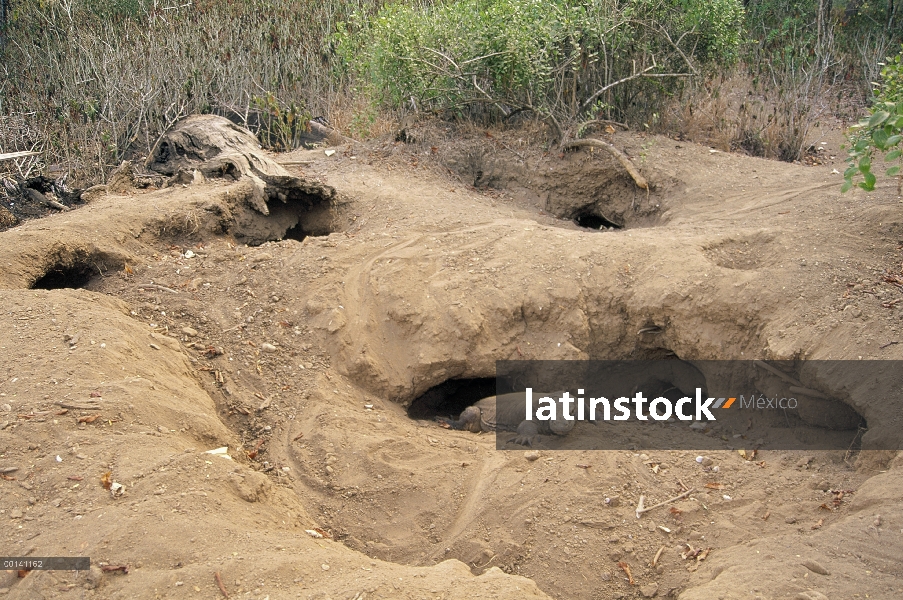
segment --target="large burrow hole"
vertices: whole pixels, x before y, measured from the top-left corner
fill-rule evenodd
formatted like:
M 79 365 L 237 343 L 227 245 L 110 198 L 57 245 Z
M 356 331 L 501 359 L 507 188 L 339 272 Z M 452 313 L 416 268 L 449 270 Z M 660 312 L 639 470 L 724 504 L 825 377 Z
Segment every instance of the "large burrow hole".
M 92 278 L 99 275 L 91 266 L 80 263 L 76 264 L 56 267 L 48 271 L 31 286 L 32 289 L 42 289 L 47 290 L 73 288 L 83 288 L 88 285 Z
M 408 408 L 408 416 L 413 419 L 431 420 L 437 417 L 450 417 L 457 418 L 464 409 L 485 398 L 496 395 L 496 378 L 489 378 L 450 379 L 431 388 L 413 401 Z
M 124 264 L 123 260 L 97 254 L 78 253 L 70 256 L 59 256 L 48 263 L 43 272 L 31 285 L 31 289 L 53 290 L 60 289 L 83 289 L 91 287 L 91 283 L 99 279 L 107 272 L 113 269 L 122 268 Z
M 270 215 L 265 216 L 250 212 L 244 219 L 239 219 L 232 232 L 238 240 L 254 247 L 268 241 L 294 240 L 300 242 L 309 237 L 327 236 L 343 230 L 343 220 L 340 214 L 331 203 L 309 206 L 304 203 L 288 201 L 284 203 L 276 201 L 269 204 Z
M 553 389 L 576 391 L 581 376 L 564 368 L 560 377 L 541 377 L 545 384 L 534 381 L 536 372 L 506 372 L 498 379 L 494 377 L 449 379 L 429 389 L 411 402 L 407 411 L 408 417 L 418 420 L 430 420 L 440 417 L 457 418 L 464 409 L 487 397 L 512 392 L 515 387 L 522 390 L 526 381 L 536 389 Z M 684 361 L 666 349 L 657 348 L 640 356 L 632 356 L 629 362 L 634 364 L 645 363 L 629 382 L 621 382 L 609 391 L 614 394 L 632 397 L 640 387 L 648 400 L 663 397 L 674 403 L 686 396 L 693 397 L 696 387 L 701 387 L 703 395 L 720 393 L 710 389 L 705 367 L 701 371 L 690 361 Z M 793 411 L 761 411 L 757 422 L 768 427 L 797 429 L 801 427 L 809 431 L 809 436 L 819 436 L 818 430 L 840 432 L 854 430 L 867 431 L 867 423 L 861 415 L 847 404 L 839 400 L 832 399 L 809 404 L 805 410 Z M 763 385 L 763 393 L 770 390 L 767 382 L 759 381 Z M 505 381 L 520 382 L 516 385 L 504 385 Z M 749 389 L 756 388 L 758 393 L 759 385 L 753 384 Z M 593 380 L 600 375 L 596 373 L 589 377 Z

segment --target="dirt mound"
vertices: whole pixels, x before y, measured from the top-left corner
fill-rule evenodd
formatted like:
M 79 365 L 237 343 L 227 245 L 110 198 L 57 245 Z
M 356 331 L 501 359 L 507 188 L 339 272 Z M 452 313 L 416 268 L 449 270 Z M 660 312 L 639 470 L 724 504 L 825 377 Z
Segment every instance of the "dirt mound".
M 892 282 L 901 262 L 899 204 L 889 195 L 840 198 L 829 168 L 803 168 L 728 155 L 660 138 L 616 137 L 653 185 L 647 198 L 607 155 L 582 151 L 553 156 L 524 149 L 501 135 L 497 141 L 517 150 L 507 158 L 483 148 L 498 175 L 491 190 L 440 171 L 458 158 L 460 149 L 398 144 L 265 156 L 319 201 L 283 201 L 260 173 L 268 216 L 251 197 L 262 189 L 250 177 L 212 179 L 201 162 L 180 167 L 202 172 L 205 181 L 101 196 L 84 207 L 3 232 L 0 246 L 4 376 L 0 384 L 0 467 L 8 467 L 0 509 L 13 526 L 0 535 L 10 555 L 90 555 L 95 563 L 129 564 L 129 573 L 37 572 L 1 583 L 13 597 L 53 597 L 87 585 L 101 598 L 217 595 L 216 571 L 230 594 L 252 597 L 670 597 L 846 597 L 864 590 L 889 597 L 899 575 L 898 512 L 894 453 L 849 453 L 715 452 L 701 465 L 693 452 L 589 451 L 498 453 L 492 436 L 445 430 L 421 418 L 468 403 L 502 359 L 644 358 L 671 355 L 684 359 L 899 358 L 900 292 Z M 897 428 L 893 406 L 868 403 L 849 407 L 867 420 L 866 446 Z M 572 210 L 588 210 L 625 229 L 588 232 Z M 406 408 L 438 385 L 449 403 L 409 415 Z M 648 507 L 681 494 L 681 499 L 636 518 L 640 495 Z M 172 138 L 157 157 L 192 156 Z M 126 491 L 116 498 L 100 482 L 107 471 Z M 231 460 L 204 451 L 226 446 Z

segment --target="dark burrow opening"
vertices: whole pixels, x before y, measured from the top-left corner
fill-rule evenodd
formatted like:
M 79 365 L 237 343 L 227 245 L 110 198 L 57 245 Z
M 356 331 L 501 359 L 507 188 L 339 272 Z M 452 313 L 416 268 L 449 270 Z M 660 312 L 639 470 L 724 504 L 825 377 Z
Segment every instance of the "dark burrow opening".
M 52 290 L 57 289 L 72 289 L 85 288 L 94 277 L 99 275 L 93 265 L 86 264 L 81 262 L 77 262 L 70 265 L 57 265 L 51 268 L 41 277 L 35 281 L 31 288 L 36 289 Z
M 450 417 L 457 418 L 464 409 L 485 398 L 496 395 L 496 377 L 488 378 L 451 379 L 433 387 L 417 398 L 413 400 L 408 409 L 408 416 L 413 419 L 433 419 L 437 417 Z
M 331 231 L 324 229 L 315 229 L 311 230 L 309 224 L 306 228 L 303 218 L 295 225 L 287 229 L 282 239 L 291 239 L 299 242 L 310 236 L 328 236 Z
M 276 201 L 269 204 L 270 215 L 265 216 L 249 212 L 250 218 L 244 219 L 231 229 L 237 240 L 252 246 L 256 246 L 268 241 L 293 240 L 301 242 L 308 237 L 327 236 L 343 229 L 340 224 L 341 218 L 330 204 L 309 207 L 299 202 L 290 201 L 285 203 Z
M 599 230 L 608 229 L 624 229 L 623 225 L 615 223 L 597 214 L 586 212 L 588 213 L 581 213 L 573 218 L 574 223 L 581 227 Z

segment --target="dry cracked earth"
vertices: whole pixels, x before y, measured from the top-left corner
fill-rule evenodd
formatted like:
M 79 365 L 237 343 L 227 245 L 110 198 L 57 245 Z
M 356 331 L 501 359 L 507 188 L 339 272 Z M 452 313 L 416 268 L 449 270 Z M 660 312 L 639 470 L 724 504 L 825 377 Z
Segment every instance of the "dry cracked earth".
M 903 424 L 892 402 L 850 405 L 868 424 L 862 451 L 796 452 L 760 449 L 753 461 L 730 449 L 711 452 L 703 465 L 692 451 L 548 449 L 541 441 L 531 453 L 496 450 L 495 436 L 443 429 L 431 418 L 446 408 L 419 404 L 425 393 L 450 381 L 467 389 L 464 405 L 485 394 L 499 359 L 610 359 L 676 356 L 682 359 L 901 359 L 903 353 L 903 206 L 891 184 L 872 195 L 841 195 L 832 166 L 802 167 L 735 155 L 661 137 L 614 136 L 652 184 L 650 193 L 637 189 L 608 154 L 541 152 L 510 131 L 469 137 L 436 125 L 403 142 L 356 144 L 271 157 L 326 195 L 313 207 L 270 199 L 268 216 L 252 207 L 245 182 L 201 178 L 164 188 L 98 192 L 85 207 L 24 223 L 0 234 L 0 553 L 9 556 L 90 556 L 91 571 L 0 571 L 0 593 L 12 598 L 562 598 L 799 599 L 903 597 L 903 457 L 884 450 Z M 650 506 L 691 488 L 695 492 L 636 518 L 639 496 Z

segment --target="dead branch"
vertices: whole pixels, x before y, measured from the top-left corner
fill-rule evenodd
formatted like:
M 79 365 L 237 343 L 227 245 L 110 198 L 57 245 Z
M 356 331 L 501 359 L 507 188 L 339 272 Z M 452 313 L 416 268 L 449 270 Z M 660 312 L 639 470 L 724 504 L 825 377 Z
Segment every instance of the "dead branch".
M 623 123 L 611 120 L 601 119 L 593 119 L 584 122 L 579 125 L 577 129 L 578 132 L 583 130 L 594 125 L 603 125 L 601 124 L 616 126 L 624 130 L 629 130 L 629 126 Z
M 565 144 L 564 149 L 583 147 L 592 147 L 601 148 L 607 151 L 618 160 L 633 179 L 638 187 L 645 190 L 649 190 L 648 183 L 640 173 L 630 159 L 624 153 L 608 142 L 593 138 L 574 140 Z
M 10 160 L 32 156 L 39 155 L 39 152 L 29 151 L 23 151 L 19 152 L 5 153 L 0 153 L 0 161 L 6 160 Z
M 753 364 L 766 370 L 785 381 L 792 386 L 788 389 L 792 392 L 807 395 L 811 397 L 823 399 L 829 399 L 828 396 L 818 391 L 805 387 L 801 382 L 766 363 L 760 360 L 754 360 Z
M 676 501 L 686 497 L 695 491 L 695 489 L 689 489 L 679 495 L 649 507 L 644 507 L 645 496 L 641 496 L 636 511 L 636 517 L 640 518 L 642 514 Z

